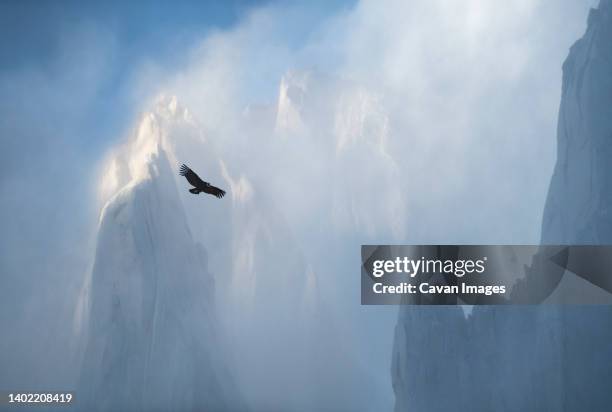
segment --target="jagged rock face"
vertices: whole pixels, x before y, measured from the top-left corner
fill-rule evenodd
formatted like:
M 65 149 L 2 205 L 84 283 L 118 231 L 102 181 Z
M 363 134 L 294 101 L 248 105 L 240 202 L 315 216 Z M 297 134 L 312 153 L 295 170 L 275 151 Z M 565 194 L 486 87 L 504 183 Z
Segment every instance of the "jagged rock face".
M 601 0 L 598 8 L 591 10 L 585 35 L 573 45 L 563 67 L 563 86 L 558 125 L 558 156 L 549 191 L 542 224 L 542 244 L 612 244 L 612 0 Z M 563 372 L 564 410 L 570 411 L 593 410 L 608 410 L 612 402 L 612 328 L 612 308 L 608 306 L 567 306 L 560 309 L 562 318 Z
M 402 184 L 402 159 L 393 155 L 390 121 L 383 97 L 359 84 L 309 71 L 289 71 L 281 80 L 277 104 L 275 134 L 280 142 L 282 162 L 277 165 L 278 170 L 293 167 L 309 170 L 307 174 L 290 173 L 291 182 L 280 179 L 278 195 L 280 204 L 294 206 L 288 208 L 288 219 L 300 230 L 306 232 L 300 225 L 303 221 L 312 233 L 313 223 L 325 230 L 331 226 L 335 233 L 364 233 L 368 236 L 392 236 L 398 239 L 402 237 L 406 223 L 407 200 L 399 188 Z M 370 188 L 376 188 L 378 201 L 372 202 Z M 313 195 L 303 198 L 302 191 L 306 186 Z M 317 222 L 309 222 L 309 216 L 325 216 Z M 305 210 L 302 215 L 293 214 L 292 210 Z
M 612 361 L 612 308 L 587 306 L 487 307 L 479 306 L 465 321 L 460 317 L 458 308 L 424 308 L 402 307 L 396 329 L 392 366 L 392 375 L 396 400 L 395 411 L 434 411 L 453 410 L 488 411 L 492 410 L 561 411 L 608 410 L 611 403 Z M 612 198 L 612 170 L 610 159 L 612 152 L 612 17 L 612 0 L 602 0 L 598 9 L 591 11 L 587 32 L 572 48 L 563 68 L 563 88 L 558 127 L 558 158 L 551 184 L 543 218 L 542 244 L 608 244 L 612 239 L 612 216 L 609 211 Z
M 557 311 L 540 311 L 531 307 L 503 308 L 477 307 L 467 319 L 460 307 L 402 307 L 396 328 L 391 371 L 396 399 L 395 411 L 490 411 L 494 410 L 553 411 L 563 410 L 563 397 L 560 334 L 560 316 Z
M 558 157 L 548 196 L 542 227 L 542 243 L 610 244 L 612 240 L 612 168 L 610 162 L 612 155 L 612 46 L 612 2 L 603 0 L 598 9 L 591 10 L 586 34 L 573 45 L 563 67 L 563 84 L 558 126 Z
M 457 405 L 464 404 L 461 399 L 470 385 L 466 368 L 470 360 L 466 348 L 468 344 L 466 322 L 463 312 L 459 307 L 445 308 L 434 307 L 430 308 L 415 307 L 410 310 L 401 310 L 396 327 L 391 369 L 393 381 L 393 387 L 396 397 L 396 410 L 401 411 L 458 410 Z
M 214 279 L 207 269 L 207 254 L 203 247 L 193 239 L 174 179 L 175 174 L 170 165 L 159 134 L 160 126 L 155 113 L 146 114 L 126 156 L 114 158 L 110 172 L 118 175 L 113 177 L 117 191 L 103 209 L 100 220 L 95 258 L 90 280 L 85 290 L 86 302 L 85 352 L 79 388 L 79 405 L 88 410 L 116 411 L 121 410 L 235 410 L 241 408 L 239 392 L 230 378 L 226 366 L 221 363 L 222 347 L 214 311 Z

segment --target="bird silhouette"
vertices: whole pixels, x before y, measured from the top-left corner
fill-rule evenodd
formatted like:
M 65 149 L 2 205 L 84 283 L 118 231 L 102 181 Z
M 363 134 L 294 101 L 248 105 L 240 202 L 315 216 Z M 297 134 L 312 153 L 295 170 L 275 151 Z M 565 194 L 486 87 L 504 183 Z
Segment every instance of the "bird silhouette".
M 194 187 L 188 190 L 194 194 L 198 194 L 202 192 L 213 195 L 218 198 L 222 198 L 226 192 L 223 190 L 212 185 L 207 182 L 203 181 L 196 173 L 184 164 L 180 168 L 180 175 L 185 177 L 190 184 Z

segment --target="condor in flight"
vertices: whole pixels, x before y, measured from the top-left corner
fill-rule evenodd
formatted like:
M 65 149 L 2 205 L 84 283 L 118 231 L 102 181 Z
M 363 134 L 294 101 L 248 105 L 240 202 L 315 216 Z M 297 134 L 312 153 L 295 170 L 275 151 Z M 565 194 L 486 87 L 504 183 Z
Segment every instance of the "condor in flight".
M 183 164 L 180 169 L 180 175 L 185 176 L 187 180 L 194 188 L 188 190 L 194 194 L 199 194 L 200 192 L 204 192 L 213 195 L 218 198 L 222 198 L 226 192 L 216 187 L 211 185 L 207 182 L 203 181 L 198 175 L 187 166 Z

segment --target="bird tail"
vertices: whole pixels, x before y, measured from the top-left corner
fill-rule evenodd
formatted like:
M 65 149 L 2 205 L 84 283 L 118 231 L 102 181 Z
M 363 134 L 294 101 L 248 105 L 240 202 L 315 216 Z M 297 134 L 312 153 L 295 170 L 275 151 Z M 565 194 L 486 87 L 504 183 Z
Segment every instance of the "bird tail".
M 181 164 L 183 165 L 180 168 L 180 173 L 178 173 L 182 176 L 185 176 L 189 170 L 189 169 L 185 164 Z
M 202 191 L 200 189 L 196 188 L 191 188 L 193 189 L 189 189 L 189 193 L 190 192 L 194 194 L 198 194 Z

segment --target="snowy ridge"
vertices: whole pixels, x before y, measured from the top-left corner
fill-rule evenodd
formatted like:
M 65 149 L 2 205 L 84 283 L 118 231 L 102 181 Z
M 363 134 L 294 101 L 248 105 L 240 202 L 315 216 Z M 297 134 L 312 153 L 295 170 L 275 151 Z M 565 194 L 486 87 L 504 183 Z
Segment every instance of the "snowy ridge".
M 391 142 L 394 137 L 386 107 L 381 96 L 361 85 L 315 72 L 294 70 L 289 72 L 281 79 L 277 101 L 275 135 L 281 139 L 283 161 L 279 163 L 279 169 L 297 165 L 296 169 L 308 170 L 308 175 L 289 176 L 290 182 L 282 182 L 278 192 L 286 196 L 280 203 L 292 206 L 287 208 L 291 212 L 305 210 L 310 215 L 313 209 L 328 215 L 328 223 L 338 231 L 365 232 L 369 236 L 381 235 L 391 230 L 394 237 L 400 238 L 404 232 L 406 219 L 407 201 L 399 190 L 402 186 L 400 165 L 392 154 Z M 318 201 L 320 196 L 330 196 L 329 204 L 325 198 L 317 204 L 312 204 L 298 193 L 302 187 L 316 188 L 312 201 Z M 308 216 L 288 216 L 291 221 L 308 222 Z M 375 187 L 377 191 L 376 200 L 371 198 L 370 192 Z M 295 204 L 297 198 L 301 204 Z
M 107 202 L 101 213 L 96 254 L 87 293 L 87 321 L 85 350 L 80 386 L 81 401 L 92 410 L 141 410 L 242 409 L 239 392 L 232 381 L 226 366 L 220 361 L 223 357 L 214 306 L 214 279 L 208 271 L 208 258 L 205 249 L 194 240 L 177 190 L 174 175 L 165 149 L 167 136 L 158 120 L 167 114 L 157 111 L 143 116 L 134 139 L 128 143 L 127 150 L 112 160 L 110 171 L 104 178 L 116 192 Z M 176 105 L 171 99 L 167 115 L 176 116 Z

